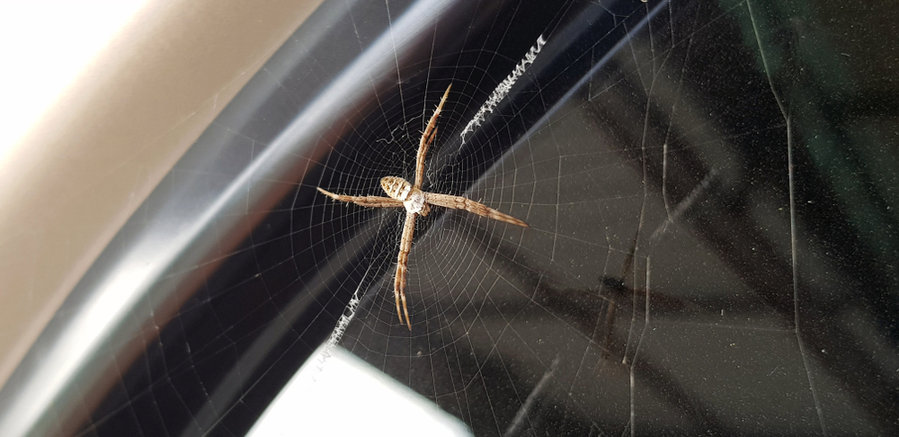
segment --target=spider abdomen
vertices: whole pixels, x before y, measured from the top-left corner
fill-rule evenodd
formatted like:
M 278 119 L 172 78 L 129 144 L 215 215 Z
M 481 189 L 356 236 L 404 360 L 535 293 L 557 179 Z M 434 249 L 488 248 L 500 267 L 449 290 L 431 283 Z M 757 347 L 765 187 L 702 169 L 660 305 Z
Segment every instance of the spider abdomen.
M 414 188 L 409 182 L 402 178 L 394 176 L 389 176 L 381 178 L 381 186 L 388 196 L 396 200 L 402 201 L 406 210 L 411 213 L 417 213 L 426 216 L 430 209 L 426 206 L 424 193 L 419 189 Z
M 401 201 L 406 201 L 413 188 L 411 184 L 403 178 L 394 176 L 382 177 L 380 182 L 383 189 L 389 197 Z

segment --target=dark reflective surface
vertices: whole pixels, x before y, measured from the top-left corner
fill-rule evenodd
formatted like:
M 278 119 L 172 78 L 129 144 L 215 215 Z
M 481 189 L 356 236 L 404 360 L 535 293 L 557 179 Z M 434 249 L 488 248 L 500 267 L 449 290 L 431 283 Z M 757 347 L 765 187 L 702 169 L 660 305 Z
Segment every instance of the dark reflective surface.
M 341 345 L 464 420 L 477 435 L 718 434 L 887 434 L 897 428 L 897 254 L 897 163 L 896 46 L 890 42 L 897 8 L 835 2 L 798 7 L 772 2 L 650 2 L 387 2 L 328 2 L 272 59 L 196 144 L 115 240 L 76 290 L 2 396 L 7 404 L 43 374 L 44 350 L 83 343 L 84 337 L 66 337 L 92 303 L 109 290 L 131 298 L 49 402 L 40 430 L 93 435 L 243 434 L 315 347 L 325 340 L 357 287 L 366 293 Z M 428 161 L 427 190 L 466 195 L 530 223 L 525 231 L 461 212 L 438 211 L 418 221 L 408 280 L 412 331 L 397 323 L 391 289 L 402 213 L 337 204 L 316 193 L 315 186 L 353 195 L 377 194 L 380 176 L 413 174 L 418 135 L 448 83 L 454 84 Z M 494 90 L 542 35 L 547 41 L 533 64 L 472 135 L 459 135 Z

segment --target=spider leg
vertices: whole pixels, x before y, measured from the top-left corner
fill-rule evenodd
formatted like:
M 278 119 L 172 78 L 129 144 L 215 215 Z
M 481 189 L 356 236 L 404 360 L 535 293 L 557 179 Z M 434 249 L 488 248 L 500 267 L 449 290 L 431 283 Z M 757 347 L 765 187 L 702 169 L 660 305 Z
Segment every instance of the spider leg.
M 509 215 L 500 212 L 485 205 L 461 196 L 425 192 L 426 202 L 435 205 L 455 209 L 463 210 L 492 219 L 512 224 L 523 227 L 528 227 L 527 223 Z
M 404 289 L 406 282 L 406 276 L 408 257 L 411 247 L 413 239 L 415 225 L 416 213 L 407 213 L 403 229 L 399 252 L 397 262 L 397 268 L 395 278 L 395 287 L 394 291 L 395 295 L 397 314 L 401 325 L 403 322 L 403 314 L 405 317 L 405 323 L 411 332 L 411 326 Z M 402 301 L 402 314 L 400 311 L 400 304 Z
M 319 187 L 318 186 L 318 191 L 333 199 L 344 202 L 354 203 L 366 207 L 403 207 L 403 203 L 401 201 L 387 197 L 375 196 L 351 196 L 332 193 Z
M 435 137 L 436 133 L 436 123 L 450 91 L 452 83 L 447 88 L 433 114 L 430 119 L 428 124 L 421 138 L 416 159 L 416 173 L 413 187 L 420 189 L 424 181 L 424 176 L 425 160 L 428 149 Z

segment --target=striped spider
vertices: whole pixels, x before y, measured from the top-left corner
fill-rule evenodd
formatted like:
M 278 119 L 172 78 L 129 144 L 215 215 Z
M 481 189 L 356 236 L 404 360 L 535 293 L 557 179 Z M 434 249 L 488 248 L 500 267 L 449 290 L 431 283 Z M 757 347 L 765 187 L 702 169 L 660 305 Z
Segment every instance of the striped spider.
M 411 326 L 404 289 L 405 288 L 408 257 L 412 245 L 416 216 L 426 216 L 430 211 L 430 206 L 437 206 L 463 210 L 492 219 L 528 228 L 527 223 L 464 197 L 421 191 L 424 180 L 425 159 L 427 151 L 436 134 L 436 122 L 450 91 L 451 85 L 446 89 L 421 138 L 416 159 L 415 179 L 413 184 L 398 176 L 384 176 L 380 181 L 381 187 L 389 197 L 375 196 L 351 196 L 332 193 L 319 187 L 318 191 L 336 200 L 368 207 L 405 207 L 406 213 L 397 261 L 394 289 L 397 313 L 400 323 L 403 324 L 403 314 L 405 318 L 405 323 L 410 331 Z

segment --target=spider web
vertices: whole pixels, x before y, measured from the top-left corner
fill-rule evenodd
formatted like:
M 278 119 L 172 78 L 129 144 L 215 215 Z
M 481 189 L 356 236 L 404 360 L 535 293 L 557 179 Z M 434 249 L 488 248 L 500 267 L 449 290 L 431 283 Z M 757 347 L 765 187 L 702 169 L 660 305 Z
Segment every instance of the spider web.
M 834 8 L 809 9 L 755 1 L 664 2 L 652 1 L 328 2 L 292 37 L 213 124 L 103 255 L 122 258 L 149 229 L 181 229 L 169 222 L 176 209 L 190 241 L 144 286 L 119 334 L 102 339 L 90 367 L 110 370 L 115 379 L 96 389 L 73 384 L 69 400 L 91 406 L 75 415 L 64 402 L 51 408 L 48 432 L 107 435 L 133 429 L 144 435 L 244 434 L 287 381 L 324 341 L 354 355 L 462 421 L 476 435 L 810 434 L 883 433 L 895 428 L 897 303 L 895 163 L 874 164 L 880 144 L 897 144 L 875 117 L 895 106 L 861 106 L 849 76 L 863 74 L 872 90 L 890 81 L 875 67 L 858 67 L 840 58 L 866 55 L 876 30 L 863 31 L 855 43 L 835 37 L 843 24 Z M 316 187 L 348 195 L 382 195 L 378 179 L 391 175 L 413 179 L 418 139 L 445 88 L 453 84 L 426 161 L 425 191 L 464 195 L 529 223 L 528 230 L 442 207 L 418 219 L 406 279 L 412 330 L 397 322 L 392 286 L 404 212 L 400 209 L 372 209 L 336 202 L 316 192 Z M 73 297 L 54 322 L 62 328 L 80 303 Z M 399 432 L 421 433 L 404 427 L 405 411 L 391 411 Z M 75 291 L 96 287 L 99 266 Z

